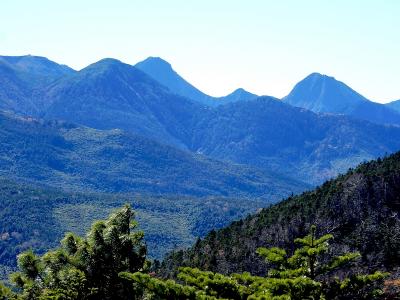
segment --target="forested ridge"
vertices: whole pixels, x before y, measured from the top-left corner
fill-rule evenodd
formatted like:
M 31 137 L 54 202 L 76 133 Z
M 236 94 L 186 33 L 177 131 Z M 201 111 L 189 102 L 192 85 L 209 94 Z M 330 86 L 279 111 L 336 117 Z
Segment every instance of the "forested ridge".
M 242 220 L 234 222 L 229 226 L 220 230 L 212 231 L 203 239 L 187 250 L 176 251 L 163 261 L 162 272 L 166 277 L 175 274 L 178 266 L 185 266 L 196 267 L 225 274 L 248 271 L 253 274 L 260 275 L 266 273 L 266 267 L 256 253 L 257 247 L 270 247 L 275 246 L 287 248 L 293 251 L 294 247 L 293 239 L 306 234 L 309 227 L 313 224 L 317 225 L 319 234 L 331 233 L 335 236 L 331 243 L 333 253 L 350 250 L 359 251 L 362 255 L 357 267 L 361 269 L 382 268 L 398 274 L 400 262 L 400 152 L 384 158 L 364 163 L 333 180 L 328 181 L 314 190 L 284 200 Z

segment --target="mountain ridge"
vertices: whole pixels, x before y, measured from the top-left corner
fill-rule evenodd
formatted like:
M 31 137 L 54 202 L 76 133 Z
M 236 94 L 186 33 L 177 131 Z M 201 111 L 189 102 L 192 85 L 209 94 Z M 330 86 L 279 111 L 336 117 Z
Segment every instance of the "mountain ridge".
M 267 200 L 278 200 L 291 190 L 295 191 L 302 190 L 306 185 L 283 176 L 279 177 L 274 173 L 267 173 L 248 166 L 227 163 L 167 146 L 139 136 L 119 130 L 102 131 L 58 121 L 48 121 L 16 116 L 8 113 L 0 113 L 0 140 L 2 141 L 0 149 L 0 175 L 21 180 L 27 180 L 58 187 L 105 192 L 139 192 L 173 194 L 184 194 L 201 196 L 212 195 L 260 197 Z
M 243 88 L 239 88 L 226 96 L 218 97 L 209 96 L 198 89 L 188 82 L 173 69 L 170 63 L 159 57 L 148 57 L 148 58 L 136 64 L 135 67 L 137 67 L 162 84 L 167 87 L 173 92 L 180 95 L 194 100 L 200 103 L 213 107 L 236 101 L 244 101 L 253 99 L 258 96 L 256 95 L 244 90 Z
M 312 73 L 299 82 L 286 97 L 282 98 L 283 101 L 294 106 L 305 108 L 317 113 L 322 112 L 327 113 L 344 114 L 348 116 L 381 124 L 391 124 L 400 125 L 400 114 L 394 110 L 383 104 L 372 102 L 342 82 L 337 80 L 333 77 L 316 73 Z

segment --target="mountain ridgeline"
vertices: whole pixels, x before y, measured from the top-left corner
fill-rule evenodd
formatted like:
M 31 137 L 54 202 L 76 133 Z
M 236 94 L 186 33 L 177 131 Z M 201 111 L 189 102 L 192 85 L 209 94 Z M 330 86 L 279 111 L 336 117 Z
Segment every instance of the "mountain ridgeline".
M 201 196 L 210 195 L 254 197 L 260 197 L 268 201 L 279 200 L 292 189 L 298 191 L 305 187 L 302 183 L 264 172 L 244 165 L 232 164 L 208 158 L 203 155 L 186 152 L 122 130 L 98 130 L 58 121 L 45 121 L 3 113 L 0 117 L 0 175 L 20 180 L 77 190 L 88 190 L 106 192 L 136 192 L 170 194 L 181 194 Z
M 180 95 L 179 89 L 170 84 L 168 88 L 137 68 L 112 59 L 104 59 L 77 72 L 72 71 L 47 85 L 35 86 L 34 98 L 26 97 L 25 102 L 32 102 L 37 112 L 34 116 L 49 120 L 59 119 L 101 130 L 121 129 L 134 134 L 193 153 L 200 153 L 212 158 L 256 167 L 266 173 L 274 173 L 277 178 L 292 177 L 295 182 L 301 177 L 308 184 L 318 184 L 359 163 L 400 149 L 400 128 L 370 122 L 352 117 L 321 114 L 294 107 L 273 97 L 259 97 L 245 101 L 230 101 L 226 104 L 211 107 Z M 150 59 L 139 64 L 144 71 L 144 65 L 157 66 L 169 74 L 172 70 L 169 64 L 159 59 Z M 247 93 L 242 90 L 238 90 L 233 97 Z M 20 107 L 17 102 L 13 105 Z
M 222 97 L 213 97 L 204 93 L 189 83 L 176 72 L 168 62 L 158 57 L 150 57 L 136 64 L 135 67 L 141 70 L 153 78 L 160 83 L 167 87 L 176 94 L 192 99 L 202 104 L 213 107 L 233 102 L 250 100 L 254 99 L 258 96 L 241 88 L 237 89 L 230 94 Z
M 11 268 L 17 252 L 31 247 L 43 251 L 53 246 L 63 230 L 84 231 L 93 218 L 104 217 L 111 208 L 122 205 L 125 199 L 134 206 L 145 226 L 146 241 L 152 245 L 151 257 L 160 258 L 168 251 L 189 246 L 197 237 L 202 237 L 211 229 L 218 228 L 289 196 L 308 190 L 361 163 L 360 167 L 325 183 L 314 191 L 292 197 L 219 231 L 213 231 L 190 250 L 175 252 L 165 261 L 164 270 L 176 267 L 178 261 L 223 273 L 250 270 L 258 274 L 264 272 L 255 255 L 255 247 L 272 245 L 293 248 L 289 241 L 307 233 L 310 224 L 317 223 L 322 233 L 335 233 L 334 251 L 359 250 L 362 254 L 361 267 L 370 266 L 397 267 L 399 222 L 398 217 L 399 153 L 382 160 L 364 163 L 400 150 L 400 113 L 396 111 L 396 103 L 382 105 L 370 101 L 339 81 L 327 76 L 312 74 L 298 84 L 288 96 L 282 99 L 266 96 L 259 97 L 240 88 L 225 97 L 208 96 L 183 79 L 168 63 L 159 58 L 150 58 L 133 66 L 114 59 L 103 59 L 78 71 L 41 57 L 30 56 L 14 57 L 0 57 L 0 204 L 2 216 L 0 224 L 0 265 Z M 25 223 L 21 213 L 30 215 Z
M 256 248 L 277 246 L 293 250 L 295 245 L 290 241 L 307 233 L 311 225 L 316 225 L 320 234 L 330 233 L 335 237 L 331 245 L 334 254 L 349 250 L 361 252 L 362 257 L 358 264 L 358 268 L 377 269 L 387 269 L 395 274 L 400 271 L 400 151 L 386 158 L 364 163 L 347 173 L 327 182 L 315 189 L 297 196 L 293 196 L 279 203 L 264 209 L 256 214 L 235 222 L 223 229 L 211 232 L 203 239 L 198 241 L 191 249 L 174 252 L 167 257 L 163 264 L 163 271 L 165 276 L 171 275 L 177 266 L 190 266 L 217 272 L 226 273 L 247 271 L 257 275 L 264 275 L 266 271 L 266 266 L 256 254 Z
M 314 112 L 322 112 L 348 115 L 354 118 L 365 120 L 381 124 L 393 124 L 400 125 L 400 114 L 390 106 L 370 101 L 358 93 L 342 82 L 336 80 L 335 78 L 317 73 L 313 73 L 298 83 L 289 94 L 282 100 L 294 106 L 305 108 Z

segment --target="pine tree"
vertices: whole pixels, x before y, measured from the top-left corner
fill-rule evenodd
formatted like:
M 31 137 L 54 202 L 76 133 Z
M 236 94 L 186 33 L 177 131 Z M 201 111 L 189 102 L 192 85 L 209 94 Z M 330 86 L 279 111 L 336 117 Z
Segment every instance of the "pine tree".
M 136 299 L 138 292 L 131 283 L 118 276 L 118 272 L 136 272 L 146 270 L 148 263 L 146 259 L 146 248 L 143 242 L 143 233 L 135 230 L 137 224 L 131 221 L 135 215 L 128 205 L 109 216 L 108 220 L 98 221 L 94 223 L 86 238 L 79 237 L 72 233 L 67 233 L 61 243 L 61 247 L 46 253 L 42 256 L 37 256 L 31 250 L 18 255 L 18 263 L 19 271 L 11 276 L 12 282 L 22 291 L 18 299 Z
M 170 280 L 164 282 L 159 279 L 139 273 L 131 274 L 122 272 L 120 276 L 142 286 L 146 291 L 149 298 L 160 299 L 232 299 L 236 300 L 249 299 L 366 299 L 378 298 L 382 292 L 381 288 L 386 274 L 378 271 L 372 274 L 362 275 L 356 273 L 343 275 L 342 278 L 332 275 L 360 257 L 359 253 L 348 253 L 328 259 L 329 242 L 334 236 L 326 235 L 316 238 L 316 227 L 312 226 L 308 235 L 294 241 L 301 246 L 290 257 L 285 250 L 280 248 L 258 248 L 257 253 L 262 256 L 271 267 L 265 277 L 253 276 L 249 273 L 233 274 L 228 276 L 216 273 L 203 271 L 195 268 L 181 268 L 178 279 L 187 285 L 180 284 Z

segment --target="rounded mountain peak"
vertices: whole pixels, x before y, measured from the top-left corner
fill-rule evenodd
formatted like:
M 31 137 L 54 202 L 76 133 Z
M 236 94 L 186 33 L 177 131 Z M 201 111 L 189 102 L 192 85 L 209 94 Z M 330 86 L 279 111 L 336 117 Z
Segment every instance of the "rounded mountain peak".
M 170 63 L 163 59 L 159 57 L 153 57 L 151 56 L 146 59 L 136 64 L 136 68 L 137 66 L 140 70 L 142 68 L 147 70 L 149 69 L 161 71 L 172 71 L 172 67 Z

